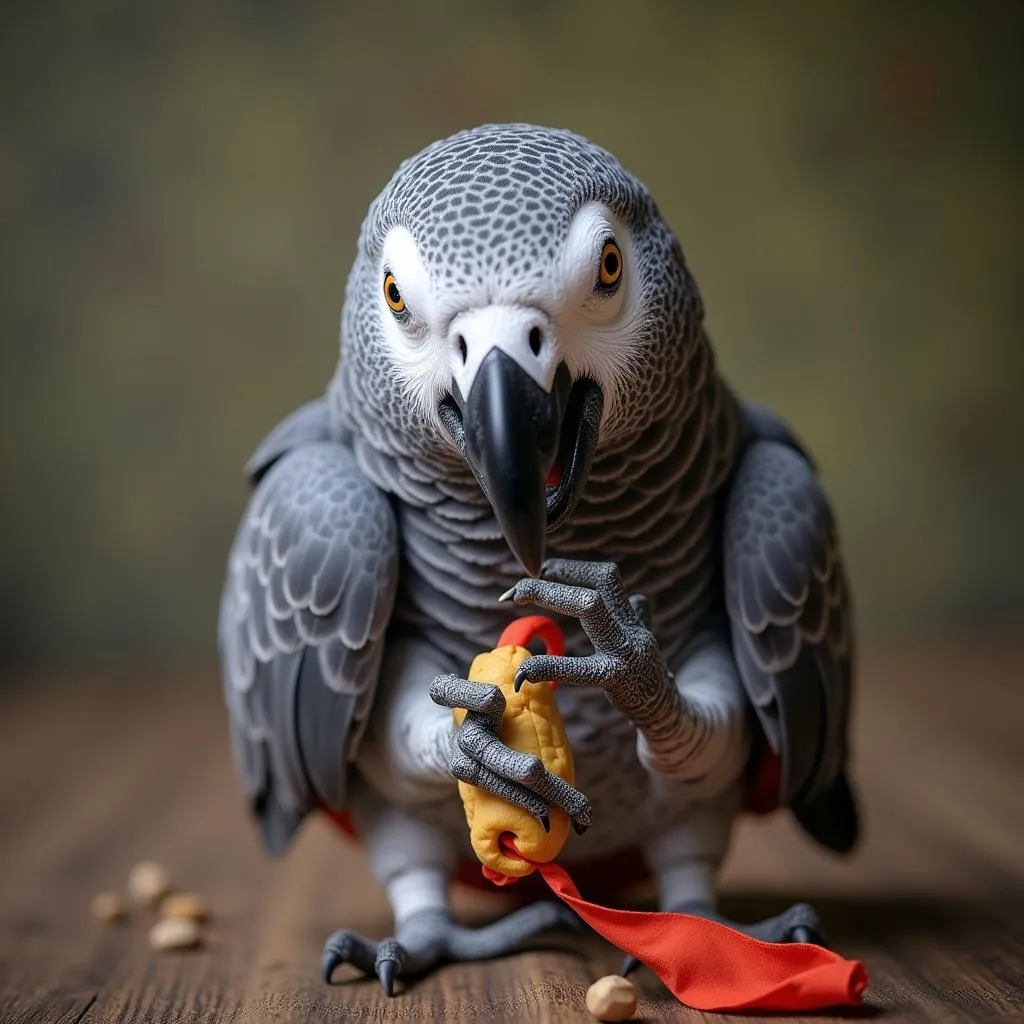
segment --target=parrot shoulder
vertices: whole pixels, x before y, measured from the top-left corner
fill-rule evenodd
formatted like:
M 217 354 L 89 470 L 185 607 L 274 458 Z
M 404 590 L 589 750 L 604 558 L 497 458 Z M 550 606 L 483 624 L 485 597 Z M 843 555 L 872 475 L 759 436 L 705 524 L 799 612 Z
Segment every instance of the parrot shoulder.
M 302 444 L 329 440 L 331 436 L 329 409 L 326 398 L 320 397 L 301 406 L 276 425 L 259 444 L 245 466 L 245 475 L 251 486 L 255 486 L 275 462 L 288 452 Z
M 803 456 L 812 469 L 816 471 L 817 467 L 812 455 L 806 446 L 785 420 L 766 406 L 745 399 L 742 403 L 742 410 L 748 433 L 748 437 L 755 440 L 775 441 L 792 448 Z

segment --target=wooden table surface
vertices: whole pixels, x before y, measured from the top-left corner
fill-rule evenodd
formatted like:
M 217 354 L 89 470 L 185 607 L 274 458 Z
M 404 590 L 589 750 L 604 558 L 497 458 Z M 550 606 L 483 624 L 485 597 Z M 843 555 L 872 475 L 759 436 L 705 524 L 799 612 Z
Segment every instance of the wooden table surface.
M 349 925 L 377 938 L 389 934 L 390 916 L 360 853 L 319 821 L 310 821 L 284 859 L 265 859 L 245 815 L 230 755 L 218 684 L 212 679 L 184 683 L 171 678 L 28 680 L 0 692 L 0 1020 L 5 1022 L 403 1020 L 584 1021 L 583 997 L 589 982 L 616 969 L 621 955 L 600 940 L 555 936 L 548 945 L 487 964 L 448 966 L 388 1001 L 375 982 L 348 976 L 329 988 L 317 976 L 321 943 L 330 930 Z M 752 918 L 807 897 L 817 904 L 836 948 L 865 962 L 871 979 L 864 1016 L 884 1021 L 1024 1020 L 1024 655 L 957 650 L 865 656 L 856 726 L 856 768 L 866 806 L 866 840 L 858 856 L 846 863 L 820 855 L 784 820 L 742 824 L 724 879 L 730 912 Z M 89 918 L 88 901 L 98 889 L 122 888 L 131 865 L 144 858 L 162 861 L 180 887 L 204 892 L 216 912 L 204 950 L 156 954 L 147 945 L 148 915 L 138 914 L 122 927 L 104 926 Z M 639 1019 L 675 1021 L 724 1020 L 679 1006 L 647 971 L 639 972 Z M 501 897 L 461 898 L 459 908 L 472 922 L 499 913 Z

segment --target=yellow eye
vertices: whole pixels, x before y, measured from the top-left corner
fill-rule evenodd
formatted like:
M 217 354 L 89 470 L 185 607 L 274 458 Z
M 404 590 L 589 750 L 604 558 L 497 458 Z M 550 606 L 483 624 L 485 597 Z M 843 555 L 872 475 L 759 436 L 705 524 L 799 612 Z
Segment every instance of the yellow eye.
M 384 293 L 385 299 L 390 309 L 396 313 L 402 313 L 406 307 L 405 301 L 401 295 L 394 276 L 391 272 L 385 275 L 384 284 Z
M 599 269 L 599 283 L 606 288 L 617 284 L 621 276 L 623 263 L 621 251 L 615 241 L 609 240 L 604 245 L 601 253 Z

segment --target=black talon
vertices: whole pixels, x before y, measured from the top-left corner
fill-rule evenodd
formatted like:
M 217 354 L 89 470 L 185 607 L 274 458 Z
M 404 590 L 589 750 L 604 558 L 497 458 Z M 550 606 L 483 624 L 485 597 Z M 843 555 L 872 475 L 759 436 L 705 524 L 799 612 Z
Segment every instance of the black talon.
M 773 943 L 806 943 L 829 949 L 827 941 L 821 930 L 817 915 L 812 907 L 806 904 L 796 904 L 782 914 L 758 922 L 745 924 L 732 921 L 715 912 L 709 905 L 698 904 L 671 908 L 679 912 L 691 913 L 725 924 L 756 939 Z
M 375 945 L 349 931 L 339 931 L 329 936 L 325 943 L 321 960 L 321 970 L 324 981 L 330 985 L 334 970 L 343 963 L 350 963 L 365 974 L 371 973 L 375 952 Z
M 785 940 L 792 942 L 806 943 L 828 948 L 827 940 L 822 931 L 818 917 L 813 908 L 807 904 L 796 904 L 787 911 L 782 917 L 783 922 L 788 920 L 789 925 L 786 932 Z
M 334 969 L 341 963 L 342 959 L 339 955 L 332 951 L 325 949 L 322 956 L 321 964 L 322 976 L 325 983 L 331 984 Z
M 814 929 L 804 925 L 796 925 L 791 932 L 791 941 L 801 943 L 806 943 L 815 945 L 825 948 L 829 948 L 823 935 Z
M 440 908 L 423 909 L 407 917 L 398 930 L 402 938 L 391 937 L 374 944 L 349 930 L 333 933 L 325 943 L 323 961 L 324 978 L 329 984 L 331 972 L 339 962 L 350 962 L 369 977 L 376 976 L 388 998 L 395 995 L 396 982 L 422 976 L 446 961 L 462 962 L 489 959 L 519 950 L 525 942 L 560 924 L 579 934 L 585 930 L 585 923 L 565 903 L 531 903 L 514 911 L 505 918 L 474 929 L 456 925 L 447 910 Z
M 546 833 L 550 833 L 550 817 L 548 813 L 544 812 L 538 819 L 540 822 Z
M 376 972 L 384 991 L 388 997 L 393 997 L 397 965 L 396 961 L 390 959 L 380 960 L 376 967 Z
M 627 954 L 624 959 L 620 971 L 620 975 L 626 977 L 644 965 L 641 961 L 631 954 Z

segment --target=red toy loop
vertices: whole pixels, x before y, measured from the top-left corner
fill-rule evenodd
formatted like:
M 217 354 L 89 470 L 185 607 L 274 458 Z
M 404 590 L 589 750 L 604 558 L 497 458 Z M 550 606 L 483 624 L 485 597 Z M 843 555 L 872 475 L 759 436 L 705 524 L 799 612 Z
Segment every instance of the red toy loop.
M 499 638 L 497 647 L 510 646 L 526 647 L 533 638 L 543 639 L 547 655 L 562 656 L 565 652 L 564 634 L 558 624 L 549 617 L 542 615 L 529 615 L 516 619 L 508 625 Z M 553 689 L 557 688 L 557 683 L 551 680 L 550 685 Z
M 544 615 L 530 615 L 518 618 L 509 624 L 500 636 L 497 647 L 514 646 L 527 647 L 530 641 L 535 638 L 543 639 L 548 655 L 560 656 L 564 655 L 565 649 L 564 633 L 554 620 Z

